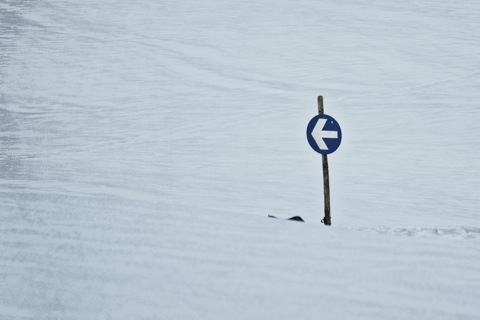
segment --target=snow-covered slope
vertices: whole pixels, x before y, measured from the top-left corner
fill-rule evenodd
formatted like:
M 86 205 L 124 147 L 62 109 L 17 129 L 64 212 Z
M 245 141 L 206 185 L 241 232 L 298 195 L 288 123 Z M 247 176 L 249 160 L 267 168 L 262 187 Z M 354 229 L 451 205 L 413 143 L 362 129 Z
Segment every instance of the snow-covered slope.
M 480 59 L 480 5 L 473 1 L 261 1 L 57 1 L 0 1 L 0 319 L 376 319 L 479 319 L 480 288 L 480 196 Z M 304 133 L 309 120 L 316 114 L 316 96 L 324 95 L 325 110 L 342 124 L 343 144 L 330 158 L 333 227 L 320 225 L 323 209 L 321 159 L 308 145 Z M 302 215 L 305 224 L 265 218 L 269 213 L 282 217 Z

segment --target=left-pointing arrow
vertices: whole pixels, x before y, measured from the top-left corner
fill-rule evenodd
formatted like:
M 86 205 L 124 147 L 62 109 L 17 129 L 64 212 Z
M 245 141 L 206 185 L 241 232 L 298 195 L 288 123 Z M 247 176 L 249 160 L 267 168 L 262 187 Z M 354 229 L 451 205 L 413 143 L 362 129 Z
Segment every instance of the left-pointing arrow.
M 326 138 L 329 139 L 338 139 L 338 131 L 329 131 L 323 130 L 324 127 L 327 121 L 327 119 L 319 118 L 313 130 L 312 131 L 312 135 L 320 150 L 329 150 L 328 146 L 326 145 L 324 140 L 322 140 Z

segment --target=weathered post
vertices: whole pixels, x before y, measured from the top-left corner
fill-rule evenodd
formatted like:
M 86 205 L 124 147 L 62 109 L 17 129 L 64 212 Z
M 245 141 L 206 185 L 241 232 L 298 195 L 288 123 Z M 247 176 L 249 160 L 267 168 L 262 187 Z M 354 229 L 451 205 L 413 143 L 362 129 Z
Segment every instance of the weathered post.
M 324 193 L 324 213 L 325 215 L 322 221 L 325 225 L 331 225 L 330 202 L 329 178 L 328 159 L 327 154 L 322 154 L 323 171 Z M 324 115 L 323 96 L 318 96 L 318 111 L 319 115 Z
M 325 215 L 321 222 L 329 226 L 331 225 L 330 200 L 329 177 L 328 159 L 327 155 L 336 151 L 341 144 L 342 134 L 340 126 L 334 118 L 328 115 L 324 114 L 323 96 L 318 96 L 318 114 L 311 119 L 307 126 L 306 134 L 308 142 L 315 152 L 322 154 L 323 175 L 324 185 L 324 211 Z

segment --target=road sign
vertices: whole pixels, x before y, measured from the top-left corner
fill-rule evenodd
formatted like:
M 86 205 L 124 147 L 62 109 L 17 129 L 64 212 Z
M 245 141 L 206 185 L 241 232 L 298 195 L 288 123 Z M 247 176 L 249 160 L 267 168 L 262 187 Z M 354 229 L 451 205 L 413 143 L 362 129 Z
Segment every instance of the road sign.
M 324 114 L 320 114 L 312 118 L 307 127 L 307 138 L 310 145 L 316 152 L 323 154 L 329 154 L 335 152 L 341 144 L 342 136 L 341 128 L 336 120 L 332 117 Z

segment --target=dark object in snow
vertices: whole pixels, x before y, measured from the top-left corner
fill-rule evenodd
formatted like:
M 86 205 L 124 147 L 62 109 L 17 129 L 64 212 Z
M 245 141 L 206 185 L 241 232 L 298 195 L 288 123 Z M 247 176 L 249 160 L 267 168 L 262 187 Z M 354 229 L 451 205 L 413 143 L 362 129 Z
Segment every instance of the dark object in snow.
M 295 221 L 304 222 L 304 220 L 299 216 L 296 216 L 292 217 L 286 220 L 291 220 Z
M 303 222 L 305 221 L 299 216 L 294 216 L 285 220 L 289 220 Z M 268 217 L 273 218 L 279 219 L 277 217 L 272 215 L 268 215 Z

